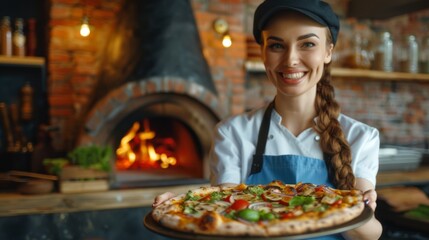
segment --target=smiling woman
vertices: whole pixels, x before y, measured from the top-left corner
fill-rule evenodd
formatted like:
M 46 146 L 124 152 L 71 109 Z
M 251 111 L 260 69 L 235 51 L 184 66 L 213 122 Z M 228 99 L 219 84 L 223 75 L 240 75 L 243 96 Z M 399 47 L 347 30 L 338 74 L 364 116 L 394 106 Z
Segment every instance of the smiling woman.
M 212 185 L 241 184 L 255 185 L 268 183 L 276 179 L 288 184 L 309 183 L 328 186 L 343 190 L 356 189 L 362 193 L 362 197 L 371 209 L 375 210 L 376 195 L 375 186 L 378 167 L 379 135 L 378 130 L 342 114 L 338 103 L 334 97 L 334 90 L 331 84 L 330 64 L 339 29 L 339 19 L 328 4 L 319 0 L 265 0 L 257 7 L 254 17 L 253 33 L 257 43 L 261 45 L 262 57 L 268 78 L 276 89 L 276 94 L 270 104 L 240 115 L 233 116 L 220 122 L 215 129 L 215 137 L 209 159 Z M 323 239 L 378 239 L 381 234 L 381 224 L 372 216 L 367 223 L 357 228 L 339 234 L 324 236 Z M 172 194 L 166 194 L 156 198 L 154 206 L 158 205 Z M 250 210 L 243 214 L 252 218 L 252 210 Z
M 358 189 L 364 192 L 364 200 L 369 200 L 369 206 L 375 210 L 376 195 L 374 190 L 378 164 L 379 136 L 377 130 L 340 113 L 340 107 L 334 96 L 334 90 L 331 84 L 330 66 L 339 28 L 339 20 L 329 5 L 322 1 L 316 0 L 293 1 L 289 0 L 280 1 L 266 0 L 256 10 L 254 20 L 253 32 L 256 42 L 261 45 L 262 58 L 268 78 L 276 89 L 276 95 L 270 104 L 242 115 L 232 117 L 220 123 L 216 129 L 215 142 L 211 155 L 212 184 L 238 183 L 263 184 L 275 179 L 288 183 L 308 182 L 333 186 L 340 189 Z M 381 224 L 373 217 L 367 224 L 339 235 L 328 236 L 324 239 L 343 239 L 343 237 L 353 237 L 359 239 L 377 239 L 381 234 Z

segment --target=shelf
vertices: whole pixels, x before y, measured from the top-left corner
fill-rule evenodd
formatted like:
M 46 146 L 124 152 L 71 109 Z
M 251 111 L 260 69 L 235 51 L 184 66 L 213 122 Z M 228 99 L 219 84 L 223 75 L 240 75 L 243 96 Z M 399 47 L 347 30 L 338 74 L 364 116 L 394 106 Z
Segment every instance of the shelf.
M 411 73 L 399 72 L 388 72 L 372 70 L 355 69 L 339 68 L 332 68 L 331 72 L 332 76 L 337 77 L 348 77 L 363 78 L 383 80 L 390 81 L 429 81 L 429 74 L 416 73 L 416 74 Z
M 377 186 L 382 187 L 396 185 L 404 185 L 429 184 L 429 166 L 420 166 L 417 170 L 404 171 L 406 170 L 387 171 L 379 172 L 377 176 Z
M 358 78 L 362 78 L 378 80 L 391 81 L 429 81 L 429 74 L 416 73 L 418 74 L 399 72 L 389 72 L 370 70 L 359 69 L 337 68 L 332 68 L 331 73 L 333 77 L 341 77 Z M 265 68 L 262 62 L 258 61 L 245 61 L 245 67 L 248 72 L 264 72 Z
M 44 66 L 45 62 L 45 58 L 41 57 L 18 57 L 14 56 L 8 57 L 10 56 L 0 56 L 0 65 L 8 65 L 21 66 L 40 67 Z
M 185 193 L 189 190 L 203 186 L 209 186 L 206 184 L 193 184 L 189 185 L 169 186 L 159 187 L 128 189 L 114 189 L 107 191 L 103 191 L 79 193 L 55 193 L 27 195 L 11 192 L 0 193 L 0 217 L 34 214 L 44 214 L 89 211 L 139 207 L 147 207 L 151 206 L 156 196 L 166 192 Z

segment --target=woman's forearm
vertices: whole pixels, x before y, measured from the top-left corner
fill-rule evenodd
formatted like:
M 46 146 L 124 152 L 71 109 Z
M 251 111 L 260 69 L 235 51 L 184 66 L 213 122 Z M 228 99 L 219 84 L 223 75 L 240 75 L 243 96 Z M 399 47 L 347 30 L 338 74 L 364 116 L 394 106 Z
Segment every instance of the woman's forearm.
M 373 216 L 370 220 L 363 225 L 355 229 L 346 232 L 342 234 L 345 239 L 352 240 L 375 240 L 380 238 L 382 233 L 382 226 L 380 222 Z

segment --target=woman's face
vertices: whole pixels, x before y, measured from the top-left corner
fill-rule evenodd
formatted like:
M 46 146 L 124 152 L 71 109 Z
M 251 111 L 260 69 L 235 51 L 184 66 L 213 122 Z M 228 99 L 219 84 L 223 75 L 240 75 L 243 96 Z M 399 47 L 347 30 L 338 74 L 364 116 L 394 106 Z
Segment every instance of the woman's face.
M 316 95 L 316 85 L 321 78 L 324 70 L 324 64 L 330 63 L 332 54 L 333 44 L 327 44 L 327 39 L 329 32 L 327 28 L 311 20 L 303 15 L 292 12 L 288 12 L 288 14 L 279 15 L 270 21 L 262 33 L 263 42 L 262 45 L 262 56 L 268 77 L 277 89 L 278 94 L 289 96 L 299 96 L 305 94 Z

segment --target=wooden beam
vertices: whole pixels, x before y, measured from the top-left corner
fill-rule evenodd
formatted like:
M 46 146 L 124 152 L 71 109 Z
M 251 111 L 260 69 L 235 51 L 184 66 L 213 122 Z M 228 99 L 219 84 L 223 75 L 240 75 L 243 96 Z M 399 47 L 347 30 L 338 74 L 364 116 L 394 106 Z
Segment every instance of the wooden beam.
M 414 12 L 420 10 L 429 8 L 429 1 L 425 0 L 367 0 L 351 0 L 349 4 L 349 9 L 347 17 L 354 17 L 360 19 L 385 19 Z

